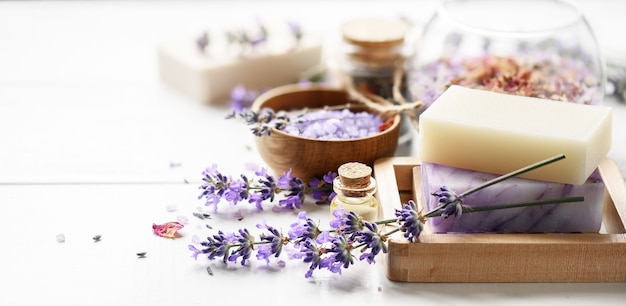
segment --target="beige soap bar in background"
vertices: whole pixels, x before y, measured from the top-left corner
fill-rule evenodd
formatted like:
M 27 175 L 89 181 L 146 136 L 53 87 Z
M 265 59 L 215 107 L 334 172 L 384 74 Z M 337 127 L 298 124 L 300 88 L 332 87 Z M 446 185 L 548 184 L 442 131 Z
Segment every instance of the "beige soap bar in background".
M 250 53 L 247 49 L 245 55 L 235 46 L 229 45 L 218 39 L 225 37 L 225 33 L 219 32 L 209 36 L 208 52 L 201 52 L 196 43 L 197 38 L 190 35 L 161 41 L 157 47 L 159 71 L 159 76 L 162 82 L 198 101 L 210 104 L 226 104 L 229 100 L 231 90 L 240 84 L 249 89 L 259 90 L 298 82 L 310 71 L 320 67 L 322 55 L 322 42 L 320 38 L 310 35 L 303 37 L 299 44 L 295 45 L 288 33 L 278 31 L 278 26 L 269 27 L 268 43 Z
M 526 173 L 520 177 L 545 181 L 569 184 L 583 184 L 610 150 L 612 135 L 612 111 L 610 107 L 579 104 L 504 94 L 452 85 L 428 108 L 421 114 L 419 120 L 418 153 L 421 160 L 453 167 L 499 174 L 504 174 L 559 154 L 565 154 L 565 159 Z

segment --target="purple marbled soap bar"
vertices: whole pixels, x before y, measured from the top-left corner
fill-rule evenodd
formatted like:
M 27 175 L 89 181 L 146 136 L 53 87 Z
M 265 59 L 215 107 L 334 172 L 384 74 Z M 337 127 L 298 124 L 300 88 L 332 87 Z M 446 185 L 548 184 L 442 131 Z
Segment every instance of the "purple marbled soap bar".
M 513 177 L 469 195 L 464 200 L 462 204 L 473 207 L 579 196 L 585 196 L 584 202 L 576 202 L 506 209 L 462 214 L 461 219 L 452 216 L 448 218 L 436 217 L 427 219 L 431 232 L 462 232 L 533 233 L 598 232 L 601 227 L 604 198 L 604 184 L 597 168 L 583 185 L 561 184 Z M 429 211 L 438 206 L 437 197 L 430 195 L 442 186 L 447 186 L 458 194 L 477 186 L 496 177 L 495 174 L 473 171 L 431 163 L 421 163 L 421 181 L 424 210 Z

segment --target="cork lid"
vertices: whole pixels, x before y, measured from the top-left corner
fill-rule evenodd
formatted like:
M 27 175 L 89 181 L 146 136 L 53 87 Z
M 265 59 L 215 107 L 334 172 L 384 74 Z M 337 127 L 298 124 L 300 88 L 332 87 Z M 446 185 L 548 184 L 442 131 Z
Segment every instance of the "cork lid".
M 408 24 L 402 20 L 396 19 L 370 18 L 360 18 L 348 21 L 343 24 L 341 29 L 344 40 L 352 44 L 369 47 L 388 47 L 404 43 L 405 36 L 409 28 Z
M 338 168 L 338 175 L 341 182 L 345 187 L 350 188 L 367 188 L 370 184 L 370 179 L 372 172 L 372 168 L 364 164 L 356 162 L 350 162 L 342 165 Z

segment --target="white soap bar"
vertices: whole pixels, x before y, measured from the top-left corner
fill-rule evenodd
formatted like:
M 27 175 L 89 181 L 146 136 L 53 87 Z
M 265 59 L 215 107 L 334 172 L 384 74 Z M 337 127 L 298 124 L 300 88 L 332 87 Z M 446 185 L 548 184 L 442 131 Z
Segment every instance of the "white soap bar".
M 319 66 L 321 62 L 322 46 L 320 39 L 303 39 L 297 47 L 282 46 L 273 48 L 267 48 L 242 56 L 236 54 L 237 50 L 232 50 L 227 46 L 220 46 L 220 50 L 204 53 L 200 51 L 195 42 L 196 38 L 190 37 L 180 38 L 164 41 L 158 44 L 157 48 L 158 54 L 159 74 L 161 81 L 196 100 L 210 104 L 226 104 L 229 100 L 231 90 L 238 85 L 257 90 L 288 84 L 297 83 L 309 71 Z M 218 49 L 212 46 L 213 50 Z
M 504 174 L 559 154 L 565 154 L 565 159 L 526 173 L 519 177 L 568 184 L 583 184 L 611 148 L 612 128 L 612 109 L 606 106 L 587 105 L 497 93 L 454 85 L 449 88 L 429 107 L 419 116 L 419 156 L 423 161 L 477 171 Z

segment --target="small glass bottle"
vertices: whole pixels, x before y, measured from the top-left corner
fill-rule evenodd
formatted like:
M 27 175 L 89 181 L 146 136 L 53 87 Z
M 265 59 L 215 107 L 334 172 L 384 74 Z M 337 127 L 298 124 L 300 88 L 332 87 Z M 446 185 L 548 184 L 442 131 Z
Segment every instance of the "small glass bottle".
M 372 171 L 371 167 L 361 163 L 355 162 L 350 162 L 339 167 L 338 171 L 338 175 L 333 182 L 333 188 L 336 194 L 332 200 L 330 206 L 330 213 L 332 218 L 333 211 L 342 207 L 345 212 L 353 211 L 359 215 L 365 220 L 370 222 L 377 221 L 379 213 L 379 204 L 374 195 L 377 190 L 377 183 L 375 179 L 371 177 Z

